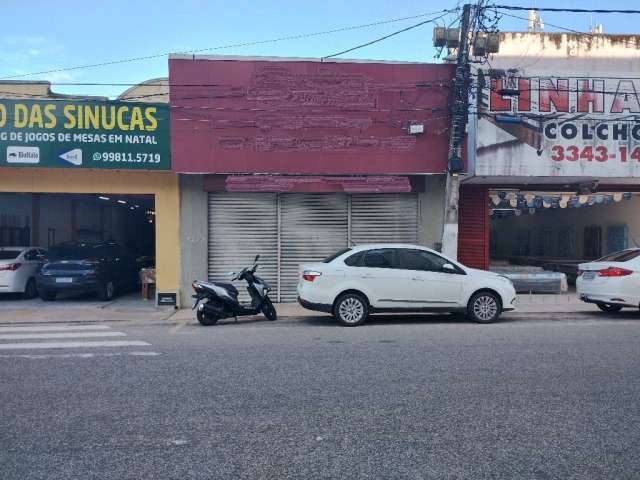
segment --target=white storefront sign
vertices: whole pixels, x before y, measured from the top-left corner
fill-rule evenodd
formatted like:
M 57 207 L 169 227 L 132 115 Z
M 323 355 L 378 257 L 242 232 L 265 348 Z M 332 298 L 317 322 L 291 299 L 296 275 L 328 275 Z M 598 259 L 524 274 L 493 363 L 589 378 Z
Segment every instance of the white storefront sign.
M 483 75 L 481 102 L 478 109 L 476 145 L 475 174 L 479 176 L 601 177 L 640 177 L 640 78 L 630 78 L 634 75 L 617 72 L 608 75 L 598 72 L 601 77 L 589 75 L 586 71 L 568 72 L 529 70 L 525 68 L 506 71 L 498 79 Z

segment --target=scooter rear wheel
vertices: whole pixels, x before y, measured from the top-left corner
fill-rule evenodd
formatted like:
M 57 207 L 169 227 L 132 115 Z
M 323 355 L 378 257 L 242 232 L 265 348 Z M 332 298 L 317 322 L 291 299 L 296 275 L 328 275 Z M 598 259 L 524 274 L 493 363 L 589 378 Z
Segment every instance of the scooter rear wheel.
M 197 314 L 197 318 L 200 324 L 204 326 L 212 326 L 216 324 L 218 320 L 218 318 L 207 315 L 204 311 L 198 309 Z
M 269 321 L 273 321 L 277 320 L 277 313 L 273 304 L 269 298 L 270 297 L 266 297 L 264 300 L 261 310 L 264 315 Z

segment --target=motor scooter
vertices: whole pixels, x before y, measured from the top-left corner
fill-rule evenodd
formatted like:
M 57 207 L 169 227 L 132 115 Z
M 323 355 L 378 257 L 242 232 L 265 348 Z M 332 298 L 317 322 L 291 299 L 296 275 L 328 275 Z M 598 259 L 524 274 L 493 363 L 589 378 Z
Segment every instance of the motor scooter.
M 195 281 L 191 284 L 196 294 L 191 296 L 196 299 L 193 307 L 196 311 L 197 320 L 204 326 L 215 325 L 218 320 L 226 318 L 236 318 L 242 316 L 250 316 L 262 313 L 268 320 L 273 321 L 277 319 L 277 313 L 268 293 L 272 289 L 266 282 L 255 274 L 258 266 L 259 255 L 256 255 L 252 266 L 243 268 L 239 273 L 231 272 L 231 281 L 242 280 L 246 281 L 251 300 L 249 304 L 240 303 L 238 299 L 239 292 L 232 283 Z

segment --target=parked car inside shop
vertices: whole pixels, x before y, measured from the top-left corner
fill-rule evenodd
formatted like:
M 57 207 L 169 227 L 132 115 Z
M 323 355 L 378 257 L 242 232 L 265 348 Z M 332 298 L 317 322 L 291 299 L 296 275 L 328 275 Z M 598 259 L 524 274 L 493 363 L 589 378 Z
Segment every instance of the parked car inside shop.
M 594 261 L 580 264 L 576 284 L 577 295 L 582 301 L 594 304 L 604 312 L 616 312 L 626 307 L 639 308 L 640 304 L 640 248 L 634 248 L 612 253 Z
M 364 323 L 370 313 L 389 312 L 464 312 L 473 320 L 479 323 L 490 323 L 496 321 L 503 311 L 513 310 L 516 294 L 513 283 L 506 277 L 490 272 L 469 268 L 439 253 L 421 246 L 397 244 L 361 245 L 342 250 L 320 263 L 301 266 L 298 288 L 299 303 L 307 309 L 331 313 L 344 326 L 355 326 Z
M 113 299 L 116 294 L 135 288 L 138 283 L 138 270 L 136 259 L 117 243 L 87 243 L 67 242 L 52 247 L 46 256 L 46 260 L 37 276 L 37 287 L 41 298 L 46 301 L 54 301 L 59 293 L 96 293 L 101 300 L 106 301 Z
M 21 293 L 27 298 L 33 298 L 37 296 L 38 292 L 36 286 L 36 276 L 44 250 L 37 247 L 0 247 L 0 293 Z

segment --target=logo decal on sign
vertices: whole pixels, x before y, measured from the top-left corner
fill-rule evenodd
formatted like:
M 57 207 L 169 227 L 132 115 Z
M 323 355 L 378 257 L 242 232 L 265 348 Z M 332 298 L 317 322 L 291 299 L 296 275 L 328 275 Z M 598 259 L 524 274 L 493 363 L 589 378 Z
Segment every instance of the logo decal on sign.
M 82 149 L 74 149 L 67 152 L 60 154 L 58 157 L 72 164 L 73 165 L 78 166 L 82 165 Z
M 40 161 L 40 147 L 34 147 L 9 146 L 7 149 L 7 155 L 6 159 L 7 163 L 22 164 L 38 164 Z

